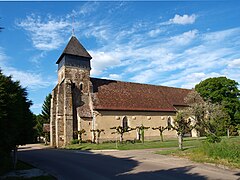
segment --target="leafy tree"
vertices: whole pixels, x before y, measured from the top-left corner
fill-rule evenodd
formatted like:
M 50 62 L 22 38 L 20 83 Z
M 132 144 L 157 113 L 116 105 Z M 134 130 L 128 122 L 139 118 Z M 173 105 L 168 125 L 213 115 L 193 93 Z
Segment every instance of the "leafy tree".
M 230 117 L 226 111 L 225 111 L 223 106 L 219 104 L 213 104 L 208 101 L 205 106 L 206 110 L 206 114 L 204 123 L 204 127 L 207 132 L 207 134 L 213 134 L 217 136 L 224 135 L 226 134 L 226 128 L 229 131 L 230 125 Z M 228 137 L 229 135 L 229 133 L 228 132 Z
M 159 127 L 154 127 L 151 129 L 155 130 L 159 130 L 160 135 L 160 139 L 163 143 L 163 132 L 169 127 L 157 126 Z
M 226 134 L 226 128 L 228 128 L 230 124 L 230 118 L 228 114 L 226 113 L 225 108 L 221 105 L 217 103 L 214 104 L 209 101 L 204 101 L 203 99 L 198 92 L 194 91 L 193 91 L 185 98 L 185 102 L 190 106 L 185 110 L 186 117 L 193 119 L 192 126 L 199 132 L 203 135 L 208 134 L 214 134 L 218 136 L 220 135 L 224 135 L 225 132 Z
M 137 130 L 138 136 L 140 141 L 140 136 L 141 138 L 142 143 L 144 143 L 145 135 L 145 130 L 149 129 L 151 127 L 147 127 L 142 124 L 140 125 L 142 126 L 138 126 L 132 129 L 133 130 Z
M 113 129 L 116 131 L 111 133 L 114 134 L 120 134 L 120 141 L 122 144 L 123 140 L 123 137 L 124 133 L 128 132 L 135 129 L 128 127 L 124 128 L 121 126 L 116 126 L 118 127 L 113 127 L 109 129 Z
M 4 76 L 0 70 L 0 130 L 1 128 L 0 135 L 0 158 L 2 154 L 9 155 L 12 149 L 15 155 L 17 150 L 18 145 L 22 145 L 33 141 L 33 115 L 30 110 L 31 102 L 27 97 L 27 93 L 26 89 L 21 87 L 20 82 L 12 80 L 11 76 Z M 1 158 L 0 160 L 0 166 L 1 164 Z M 16 163 L 16 158 L 15 161 Z
M 98 145 L 99 143 L 99 141 L 101 133 L 104 133 L 104 129 L 94 129 L 96 130 L 92 129 L 89 131 L 93 132 L 94 136 L 94 138 L 93 142 L 95 143 L 95 141 Z
M 81 131 L 76 131 L 73 133 L 79 135 L 79 144 L 83 143 L 82 142 L 82 134 L 83 136 L 86 132 L 86 130 L 84 129 L 79 130 Z
M 240 99 L 239 101 L 240 96 L 240 92 L 237 86 L 239 85 L 236 81 L 229 79 L 225 77 L 216 77 L 214 78 L 209 78 L 201 82 L 195 86 L 195 90 L 203 97 L 205 101 L 210 100 L 212 104 L 218 103 L 224 106 L 231 119 L 231 124 L 234 125 L 240 124 L 240 119 L 236 117 L 239 117 L 240 109 Z
M 183 111 L 179 111 L 176 116 L 174 123 L 174 126 L 172 126 L 173 129 L 177 131 L 178 139 L 179 149 L 182 150 L 183 148 L 183 136 L 187 133 L 189 133 L 192 129 L 191 123 L 190 119 L 189 119 L 187 114 Z

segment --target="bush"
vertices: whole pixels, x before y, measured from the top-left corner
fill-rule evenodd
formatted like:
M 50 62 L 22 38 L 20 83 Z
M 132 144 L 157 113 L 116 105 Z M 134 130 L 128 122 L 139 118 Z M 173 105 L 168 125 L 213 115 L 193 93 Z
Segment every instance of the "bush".
M 214 134 L 208 134 L 207 136 L 207 140 L 206 138 L 207 142 L 212 143 L 217 143 L 221 142 L 221 138 L 217 136 Z
M 77 139 L 73 139 L 71 142 L 71 144 L 79 144 L 79 140 Z

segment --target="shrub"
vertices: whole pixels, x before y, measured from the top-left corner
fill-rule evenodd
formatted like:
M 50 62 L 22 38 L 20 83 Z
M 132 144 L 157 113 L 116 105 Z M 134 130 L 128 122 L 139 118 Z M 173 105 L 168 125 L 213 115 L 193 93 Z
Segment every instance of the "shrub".
M 206 138 L 207 142 L 212 143 L 217 143 L 221 142 L 221 138 L 214 134 L 208 134 L 207 136 L 207 140 Z
M 73 139 L 71 142 L 71 144 L 79 144 L 79 140 L 77 139 Z

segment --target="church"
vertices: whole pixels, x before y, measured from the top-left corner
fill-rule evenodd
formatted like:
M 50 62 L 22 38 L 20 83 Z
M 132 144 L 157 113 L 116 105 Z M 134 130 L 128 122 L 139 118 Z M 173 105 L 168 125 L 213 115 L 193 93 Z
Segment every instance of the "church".
M 50 126 L 50 140 L 51 146 L 58 147 L 63 147 L 71 143 L 72 140 L 79 138 L 75 132 L 85 129 L 86 132 L 82 135 L 83 140 L 93 140 L 94 136 L 92 130 L 103 130 L 100 139 L 102 141 L 115 140 L 118 138 L 117 134 L 113 134 L 114 130 L 109 128 L 121 126 L 134 128 L 142 125 L 150 128 L 145 130 L 145 139 L 155 139 L 159 138 L 159 132 L 151 128 L 161 126 L 166 127 L 170 124 L 172 124 L 177 111 L 188 106 L 183 100 L 191 90 L 187 89 L 145 84 L 127 82 L 90 77 L 91 65 L 91 56 L 75 36 L 72 36 L 64 50 L 56 62 L 58 65 L 58 83 L 52 92 Z M 139 134 L 135 130 L 124 133 L 124 140 L 129 140 L 138 139 Z M 177 137 L 176 131 L 169 129 L 164 131 L 164 137 Z

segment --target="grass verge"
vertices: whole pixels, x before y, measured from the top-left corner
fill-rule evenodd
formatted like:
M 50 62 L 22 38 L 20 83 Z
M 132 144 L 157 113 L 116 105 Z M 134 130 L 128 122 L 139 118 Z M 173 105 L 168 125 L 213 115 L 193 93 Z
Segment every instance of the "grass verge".
M 116 146 L 116 143 L 109 143 L 93 144 L 89 143 L 75 144 L 69 145 L 65 147 L 65 149 L 76 150 L 99 150 L 108 149 L 127 150 L 143 149 L 160 148 L 167 148 L 178 147 L 178 143 L 176 139 L 171 139 L 163 142 L 156 140 L 158 141 L 145 141 L 145 143 L 138 142 L 134 143 L 129 142 L 119 143 Z M 199 144 L 205 139 L 203 138 L 184 138 L 184 146 L 199 146 Z
M 240 168 L 240 137 L 234 137 L 227 139 L 228 138 L 223 138 L 223 140 L 219 143 L 211 143 L 203 142 L 198 146 L 193 147 L 195 148 L 190 148 L 182 150 L 173 150 L 159 151 L 155 153 L 159 154 L 166 155 L 171 155 L 180 157 L 184 157 L 197 162 L 206 163 L 212 163 L 214 164 L 226 166 L 232 168 Z

